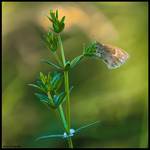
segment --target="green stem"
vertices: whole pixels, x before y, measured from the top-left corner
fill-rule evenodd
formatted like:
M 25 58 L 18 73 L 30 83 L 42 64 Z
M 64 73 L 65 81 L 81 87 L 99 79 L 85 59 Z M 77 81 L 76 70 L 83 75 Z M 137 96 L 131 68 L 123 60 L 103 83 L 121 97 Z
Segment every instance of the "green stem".
M 68 138 L 69 148 L 73 148 L 73 145 L 71 137 Z
M 70 134 L 70 129 L 68 133 L 68 129 L 65 117 L 62 106 L 61 104 L 58 108 L 58 111 L 60 115 L 61 120 L 63 124 L 63 126 L 65 130 L 68 135 Z M 68 139 L 67 137 L 68 145 L 69 143 L 69 148 L 73 148 L 72 140 L 70 136 Z
M 69 88 L 69 82 L 68 71 L 64 71 L 65 87 L 65 90 L 67 95 L 66 106 L 66 116 L 67 114 L 66 118 L 68 125 L 68 130 L 69 130 L 71 125 L 70 120 L 70 101 Z
M 64 71 L 65 85 L 65 90 L 67 95 L 66 108 L 66 115 L 68 127 L 68 131 L 70 132 L 70 125 L 71 127 L 70 118 L 70 102 L 69 87 L 69 82 L 68 71 Z M 69 147 L 72 148 L 73 148 L 73 145 L 71 137 L 68 138 Z
M 63 124 L 65 130 L 67 130 L 67 125 L 66 121 L 63 110 L 62 105 L 59 105 L 59 106 L 58 110 Z
M 61 39 L 61 37 L 62 36 L 58 35 L 58 38 L 60 46 L 61 54 L 64 67 L 65 67 L 65 62 L 66 62 L 65 58 L 64 51 Z
M 59 57 L 56 52 L 52 53 L 54 54 L 54 56 L 61 67 L 63 65 L 60 59 L 59 58 Z
M 69 82 L 68 71 L 64 71 L 65 86 L 65 90 L 67 95 L 66 108 L 66 117 L 67 123 L 66 121 L 67 125 L 66 132 L 69 136 L 70 132 L 70 125 L 71 127 L 70 120 L 70 103 L 69 88 Z M 58 38 L 60 46 L 62 60 L 64 68 L 65 68 L 66 62 L 64 52 L 63 46 L 60 34 L 59 33 Z M 70 136 L 69 138 L 67 138 L 69 146 L 69 148 L 73 148 L 72 140 Z

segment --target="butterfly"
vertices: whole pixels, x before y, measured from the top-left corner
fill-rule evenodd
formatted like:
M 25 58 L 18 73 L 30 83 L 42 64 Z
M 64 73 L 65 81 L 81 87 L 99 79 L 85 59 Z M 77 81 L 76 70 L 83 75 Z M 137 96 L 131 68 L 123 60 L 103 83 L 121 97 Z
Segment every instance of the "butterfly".
M 113 46 L 105 44 L 102 44 L 98 42 L 96 42 L 96 49 L 95 56 L 96 56 L 101 59 L 102 59 L 105 64 L 106 64 L 109 69 L 114 69 L 119 67 L 126 62 L 126 61 L 129 57 L 129 54 L 120 48 Z

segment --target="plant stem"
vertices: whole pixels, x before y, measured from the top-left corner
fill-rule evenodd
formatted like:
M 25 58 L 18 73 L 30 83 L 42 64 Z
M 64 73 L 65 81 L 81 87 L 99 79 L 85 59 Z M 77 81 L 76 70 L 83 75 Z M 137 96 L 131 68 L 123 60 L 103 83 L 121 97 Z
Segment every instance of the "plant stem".
M 69 82 L 68 71 L 64 71 L 65 85 L 65 90 L 67 95 L 66 108 L 66 115 L 68 127 L 69 133 L 70 131 L 70 125 L 71 127 L 70 118 L 70 102 L 69 87 Z M 68 138 L 69 147 L 72 148 L 73 148 L 73 145 L 71 137 Z
M 59 58 L 59 57 L 56 52 L 54 53 L 53 53 L 55 58 L 56 58 L 57 61 L 60 66 L 62 66 L 62 63 L 60 59 Z
M 58 108 L 58 111 L 60 115 L 61 120 L 63 124 L 63 126 L 65 130 L 68 135 L 70 134 L 70 129 L 68 133 L 68 130 L 67 123 L 65 118 L 62 106 L 61 104 Z M 73 148 L 72 140 L 70 136 L 68 139 L 67 137 L 68 145 L 69 143 L 69 148 Z
M 61 54 L 64 67 L 65 67 L 65 62 L 66 62 L 65 58 L 64 51 L 62 43 L 60 34 L 59 33 L 58 38 L 60 46 Z
M 58 110 L 63 124 L 65 130 L 67 130 L 67 125 L 66 121 L 63 110 L 62 105 L 59 105 L 59 106 Z
M 70 120 L 70 101 L 69 88 L 69 84 L 68 71 L 64 71 L 65 87 L 65 90 L 67 95 L 66 106 L 66 116 L 67 114 L 66 119 L 68 124 L 68 128 L 69 130 L 71 125 Z
M 70 102 L 69 87 L 69 82 L 68 71 L 64 71 L 65 88 L 66 94 L 67 94 L 66 109 L 66 117 L 67 123 L 66 121 L 67 125 L 66 132 L 69 136 L 70 132 L 70 125 L 71 127 L 70 120 Z M 64 52 L 63 45 L 62 43 L 60 34 L 59 33 L 58 38 L 60 46 L 61 53 L 63 65 L 65 69 L 66 62 Z M 69 148 L 73 148 L 73 145 L 71 137 L 68 137 L 67 140 L 68 140 Z
M 69 148 L 73 148 L 73 145 L 71 137 L 68 138 Z

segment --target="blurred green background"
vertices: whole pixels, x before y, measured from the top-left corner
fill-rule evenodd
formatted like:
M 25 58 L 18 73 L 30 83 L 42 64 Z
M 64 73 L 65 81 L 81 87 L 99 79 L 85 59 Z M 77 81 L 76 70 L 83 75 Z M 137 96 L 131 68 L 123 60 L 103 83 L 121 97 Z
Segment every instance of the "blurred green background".
M 59 9 L 61 16 L 66 15 L 66 27 L 63 33 L 62 37 L 64 44 L 65 54 L 68 59 L 72 59 L 76 56 L 81 54 L 83 48 L 83 44 L 87 44 L 91 41 L 96 40 L 122 48 L 128 52 L 130 56 L 129 60 L 120 68 L 113 70 L 108 70 L 105 64 L 101 61 L 93 59 L 87 59 L 70 72 L 70 81 L 74 88 L 71 94 L 71 114 L 72 128 L 77 128 L 100 119 L 101 123 L 84 130 L 79 134 L 73 137 L 73 142 L 75 147 L 147 147 L 148 143 L 148 51 L 148 2 L 81 2 L 60 3 L 48 2 L 39 2 L 35 3 L 29 2 L 3 2 L 2 5 L 2 143 L 3 147 L 64 147 L 68 144 L 63 140 L 57 139 L 52 139 L 35 142 L 36 137 L 46 134 L 52 134 L 63 133 L 62 125 L 55 114 L 40 103 L 34 94 L 36 90 L 26 84 L 33 83 L 39 74 L 40 71 L 44 72 L 53 71 L 48 65 L 39 63 L 41 58 L 48 58 L 55 61 L 51 54 L 46 48 L 41 38 L 51 24 L 46 17 L 49 13 L 49 9 Z

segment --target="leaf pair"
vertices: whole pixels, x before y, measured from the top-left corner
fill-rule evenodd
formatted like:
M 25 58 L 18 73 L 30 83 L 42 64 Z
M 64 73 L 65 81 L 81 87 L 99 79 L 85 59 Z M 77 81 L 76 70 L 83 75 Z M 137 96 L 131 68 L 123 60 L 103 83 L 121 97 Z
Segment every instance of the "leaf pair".
M 70 62 L 71 61 L 66 61 L 66 63 L 64 69 L 65 70 L 69 71 L 69 70 L 73 68 L 81 62 L 81 61 L 84 57 L 84 55 L 80 55 L 76 57 Z
M 97 42 L 95 41 L 89 44 L 85 47 L 84 46 L 83 53 L 83 54 L 76 57 L 72 60 L 70 64 L 70 68 L 73 68 L 81 62 L 82 59 L 83 61 L 83 58 L 87 56 L 91 57 L 95 56 L 95 53 L 97 48 L 96 45 L 97 47 Z
M 98 123 L 100 123 L 100 121 L 96 121 L 96 122 L 91 123 L 83 126 L 75 130 L 76 129 L 70 129 L 70 133 L 68 136 L 66 132 L 64 132 L 64 134 L 49 135 L 47 135 L 36 138 L 36 141 L 44 139 L 53 138 L 59 138 L 66 139 L 72 136 L 74 136 L 74 134 L 76 134 L 80 132 L 80 131 L 84 129 L 92 126 Z
M 61 70 L 63 69 L 59 66 L 48 60 L 42 59 L 41 62 L 45 63 L 59 70 Z
M 84 57 L 84 55 L 80 55 L 76 57 L 71 61 L 72 62 L 68 61 L 66 63 L 65 68 L 60 67 L 62 66 L 57 65 L 52 62 L 48 60 L 42 59 L 41 62 L 45 63 L 53 67 L 54 68 L 58 69 L 59 70 L 64 70 L 62 69 L 67 70 L 68 70 L 73 68 L 81 62 L 81 61 Z
M 64 15 L 60 21 L 58 18 L 58 10 L 55 11 L 57 12 L 53 12 L 51 9 L 50 12 L 50 17 L 47 18 L 52 22 L 54 32 L 59 33 L 64 29 L 65 25 L 64 20 L 65 20 L 65 16 Z

